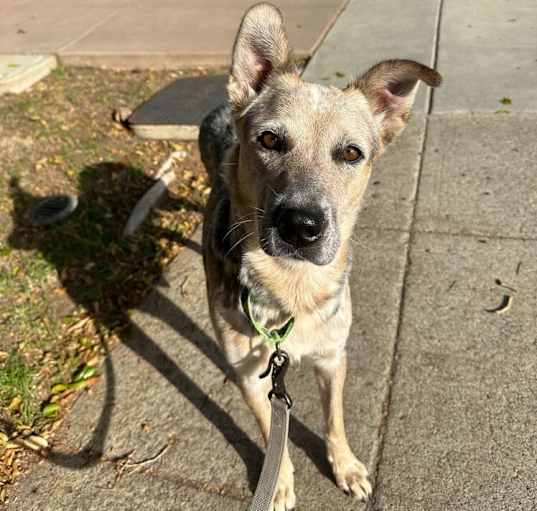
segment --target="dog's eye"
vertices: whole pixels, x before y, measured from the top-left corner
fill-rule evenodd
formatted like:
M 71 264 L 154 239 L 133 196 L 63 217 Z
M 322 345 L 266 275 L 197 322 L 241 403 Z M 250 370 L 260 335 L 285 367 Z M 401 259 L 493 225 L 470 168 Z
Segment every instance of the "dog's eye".
M 268 131 L 264 131 L 258 138 L 258 140 L 265 149 L 274 150 L 280 150 L 282 147 L 282 141 L 275 133 Z
M 359 148 L 353 145 L 348 145 L 343 151 L 343 156 L 344 160 L 351 163 L 355 163 L 363 159 L 363 154 Z

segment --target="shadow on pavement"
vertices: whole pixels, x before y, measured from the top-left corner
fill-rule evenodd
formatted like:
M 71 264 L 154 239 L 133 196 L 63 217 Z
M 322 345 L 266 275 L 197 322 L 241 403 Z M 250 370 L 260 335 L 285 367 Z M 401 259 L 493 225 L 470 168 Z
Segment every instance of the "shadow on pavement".
M 122 230 L 136 201 L 151 186 L 151 180 L 139 170 L 119 163 L 104 162 L 86 168 L 80 173 L 79 188 L 79 206 L 76 212 L 64 222 L 44 228 L 35 228 L 28 224 L 28 211 L 40 198 L 25 192 L 16 180 L 12 180 L 10 191 L 14 206 L 13 219 L 14 227 L 8 241 L 11 247 L 24 250 L 37 250 L 55 269 L 75 308 L 81 306 L 90 313 L 98 326 L 113 329 L 126 320 L 124 311 L 140 303 L 149 283 L 143 279 L 133 279 L 132 275 L 142 271 L 153 281 L 162 274 L 159 258 L 155 257 L 155 240 L 157 236 L 178 240 L 177 233 L 146 225 L 142 234 L 130 239 L 122 239 Z M 232 417 L 213 400 L 161 349 L 158 343 L 132 323 L 129 331 L 121 331 L 121 341 L 158 371 L 209 421 L 215 426 L 241 457 L 247 469 L 250 488 L 254 489 L 261 469 L 262 451 L 237 425 Z M 97 464 L 103 455 L 104 445 L 110 426 L 115 397 L 115 376 L 112 358 L 107 356 L 105 362 L 105 377 L 106 393 L 105 402 L 91 440 L 77 453 L 52 451 L 46 459 L 50 462 L 73 469 L 84 469 Z M 154 316 L 165 322 L 195 346 L 225 374 L 233 381 L 233 372 L 214 341 L 203 331 L 175 304 L 161 295 L 158 309 L 142 308 L 143 312 Z M 327 461 L 323 441 L 297 419 L 292 416 L 290 428 L 290 438 L 314 463 L 322 474 L 333 480 Z M 189 239 L 180 240 L 189 248 L 201 254 L 201 246 Z

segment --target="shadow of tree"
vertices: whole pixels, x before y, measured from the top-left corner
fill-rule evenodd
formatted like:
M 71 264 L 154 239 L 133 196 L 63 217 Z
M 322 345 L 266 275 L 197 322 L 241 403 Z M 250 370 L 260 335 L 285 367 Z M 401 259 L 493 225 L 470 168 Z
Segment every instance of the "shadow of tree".
M 79 182 L 79 206 L 75 213 L 64 222 L 43 228 L 33 228 L 27 221 L 28 210 L 39 199 L 24 191 L 16 180 L 12 180 L 10 191 L 14 206 L 13 213 L 14 228 L 7 240 L 11 247 L 24 250 L 38 250 L 47 261 L 55 267 L 62 284 L 73 303 L 89 312 L 97 325 L 105 329 L 113 329 L 128 322 L 125 311 L 139 304 L 149 285 L 161 276 L 163 268 L 155 241 L 159 236 L 180 242 L 201 254 L 201 246 L 189 239 L 182 239 L 177 232 L 166 230 L 147 222 L 138 236 L 126 239 L 122 238 L 122 230 L 136 201 L 151 185 L 151 180 L 138 169 L 118 163 L 106 162 L 87 167 L 81 172 Z M 132 323 L 129 331 L 121 330 L 121 341 L 163 375 L 209 421 L 213 424 L 233 447 L 245 464 L 251 489 L 255 488 L 261 467 L 262 451 L 237 425 L 232 417 L 204 392 L 159 346 L 157 341 L 152 339 Z M 115 397 L 115 378 L 112 357 L 105 357 L 106 393 L 105 403 L 91 439 L 84 448 L 75 453 L 51 452 L 47 458 L 50 462 L 74 469 L 82 469 L 100 462 L 110 424 Z M 189 318 L 176 304 L 162 297 L 158 311 L 144 307 L 144 311 L 166 322 L 191 343 L 233 381 L 233 372 L 214 341 Z M 295 418 L 291 418 L 290 434 L 292 441 L 307 454 L 326 477 L 333 478 L 324 455 L 324 444 L 320 438 Z

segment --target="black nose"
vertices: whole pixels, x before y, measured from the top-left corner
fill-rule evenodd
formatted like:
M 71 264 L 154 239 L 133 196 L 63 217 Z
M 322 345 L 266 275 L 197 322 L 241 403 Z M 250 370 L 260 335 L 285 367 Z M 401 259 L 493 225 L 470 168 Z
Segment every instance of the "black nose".
M 287 243 L 297 248 L 304 247 L 313 243 L 320 239 L 325 231 L 326 223 L 326 218 L 322 210 L 304 209 L 296 209 L 280 207 L 277 211 L 275 217 L 275 224 L 281 238 Z

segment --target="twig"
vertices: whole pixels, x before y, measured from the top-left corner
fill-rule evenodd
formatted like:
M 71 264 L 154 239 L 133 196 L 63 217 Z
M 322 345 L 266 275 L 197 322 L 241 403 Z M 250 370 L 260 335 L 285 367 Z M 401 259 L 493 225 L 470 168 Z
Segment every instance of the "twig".
M 126 467 L 136 467 L 130 473 L 135 473 L 138 469 L 155 462 L 159 460 L 165 453 L 169 449 L 169 445 L 167 444 L 161 448 L 161 449 L 157 454 L 153 456 L 137 462 L 130 461 L 130 459 L 126 459 Z

